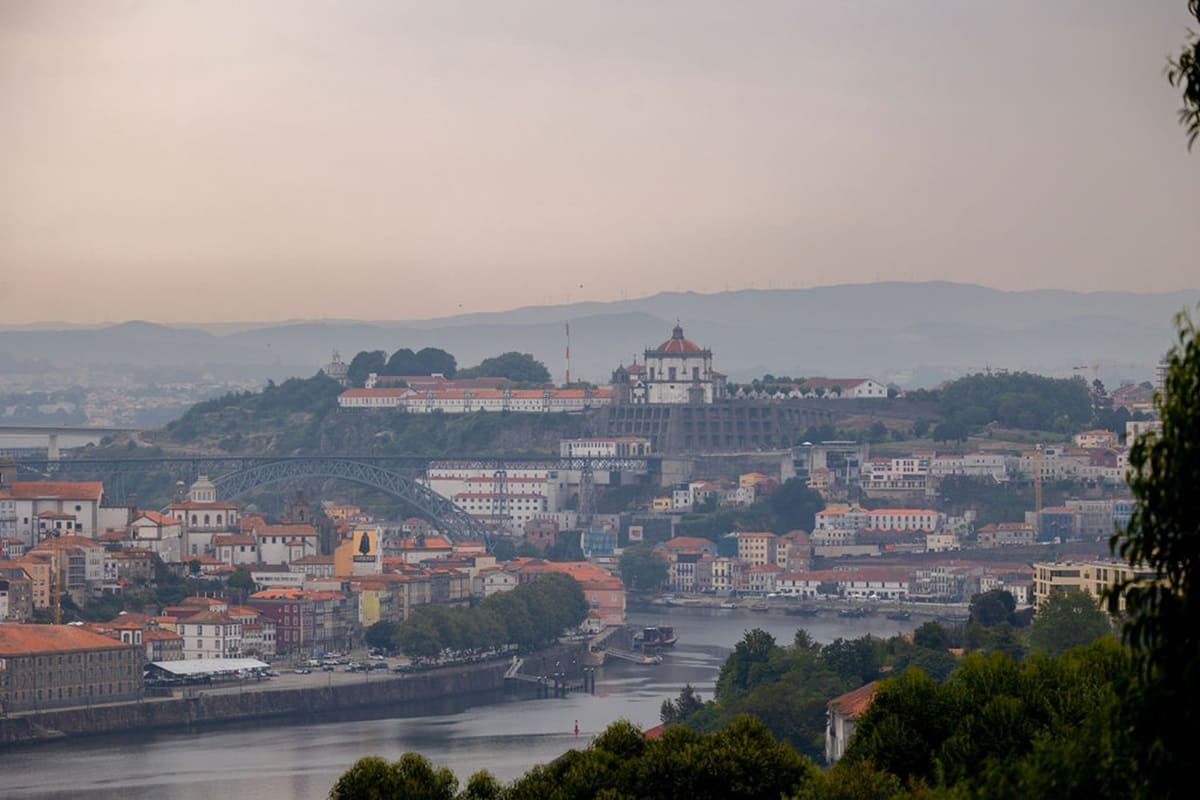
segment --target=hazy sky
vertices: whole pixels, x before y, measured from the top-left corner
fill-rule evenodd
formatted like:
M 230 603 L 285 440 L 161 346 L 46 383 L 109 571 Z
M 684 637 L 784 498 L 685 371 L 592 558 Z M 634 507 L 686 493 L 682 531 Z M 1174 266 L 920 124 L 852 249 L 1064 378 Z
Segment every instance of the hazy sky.
M 666 290 L 796 286 L 891 279 L 952 279 L 1001 287 L 1164 290 L 1200 286 L 1200 151 L 1189 156 L 1175 115 L 1179 100 L 1162 75 L 1165 58 L 1182 44 L 1187 18 L 1184 0 L 915 0 L 546 2 L 157 0 L 0 1 L 0 320 L 235 320 L 310 317 L 410 318 L 581 299 L 608 300 Z

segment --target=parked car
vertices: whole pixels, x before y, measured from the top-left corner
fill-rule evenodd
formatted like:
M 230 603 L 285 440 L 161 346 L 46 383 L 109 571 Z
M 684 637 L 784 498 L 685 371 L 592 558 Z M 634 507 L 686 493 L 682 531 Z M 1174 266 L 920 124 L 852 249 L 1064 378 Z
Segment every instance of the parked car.
M 305 667 L 299 668 L 293 670 L 294 674 L 305 675 L 312 674 L 312 669 Z

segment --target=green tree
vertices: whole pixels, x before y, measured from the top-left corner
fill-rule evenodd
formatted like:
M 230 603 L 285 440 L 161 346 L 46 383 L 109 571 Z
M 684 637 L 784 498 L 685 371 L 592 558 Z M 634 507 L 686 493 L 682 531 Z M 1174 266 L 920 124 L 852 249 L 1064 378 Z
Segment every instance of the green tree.
M 876 653 L 877 640 L 869 636 L 848 640 L 839 637 L 829 644 L 822 648 L 822 656 L 826 664 L 844 680 L 855 686 L 867 683 L 878 677 L 881 662 Z
M 416 353 L 416 358 L 424 368 L 422 374 L 441 374 L 448 378 L 456 378 L 457 364 L 455 357 L 447 351 L 438 348 L 426 347 Z
M 963 423 L 955 421 L 945 421 L 940 423 L 933 429 L 932 436 L 934 440 L 939 442 L 966 441 L 969 433 L 967 426 Z
M 404 653 L 411 658 L 419 660 L 433 658 L 439 655 L 445 648 L 437 627 L 427 615 L 417 613 L 403 623 L 396 637 L 396 642 Z
M 794 800 L 902 800 L 913 796 L 904 789 L 899 777 L 877 768 L 869 761 L 842 762 L 837 763 L 831 768 L 818 773 L 810 783 L 797 794 Z
M 410 348 L 402 348 L 395 351 L 388 359 L 386 364 L 378 374 L 393 376 L 407 376 L 426 375 L 430 374 L 416 354 Z
M 1179 120 L 1186 128 L 1189 151 L 1200 135 L 1200 35 L 1193 32 L 1188 37 L 1178 57 L 1168 62 L 1167 75 L 1170 85 L 1181 90 L 1182 98 L 1182 105 L 1179 112 Z M 1200 0 L 1188 0 L 1188 11 L 1200 24 Z
M 351 385 L 362 387 L 370 373 L 383 374 L 387 364 L 387 354 L 381 350 L 362 351 L 354 356 L 347 368 L 347 379 Z
M 1011 593 L 1002 589 L 994 589 L 987 592 L 974 595 L 971 599 L 969 606 L 970 620 L 986 627 L 995 626 L 1006 622 L 1012 624 L 1016 607 L 1016 601 Z
M 395 648 L 398 638 L 400 626 L 394 622 L 382 620 L 373 624 L 366 629 L 364 636 L 366 644 L 370 647 L 383 650 L 391 650 Z
M 504 796 L 504 787 L 496 778 L 486 771 L 480 771 L 471 775 L 464 790 L 459 796 L 459 800 L 501 800 Z
M 801 529 L 807 531 L 813 530 L 816 514 L 825 508 L 825 502 L 820 494 L 807 486 L 806 482 L 796 478 L 791 478 L 778 487 L 768 498 L 769 506 L 778 518 L 780 527 L 786 530 Z
M 244 602 L 247 596 L 255 590 L 255 583 L 249 568 L 243 565 L 238 567 L 230 574 L 226 580 L 226 586 L 228 590 L 236 594 L 240 601 Z
M 621 578 L 626 588 L 633 591 L 655 591 L 668 579 L 668 566 L 666 560 L 654 552 L 650 544 L 637 544 L 624 549 L 619 564 Z
M 459 782 L 448 768 L 435 767 L 424 757 L 416 753 L 405 753 L 400 759 L 390 764 L 381 758 L 373 756 L 361 759 L 339 778 L 330 791 L 330 800 L 455 800 Z
M 660 721 L 665 724 L 673 724 L 680 721 L 703 707 L 703 702 L 700 696 L 689 683 L 684 686 L 676 700 L 665 700 L 660 709 Z
M 919 419 L 912 425 L 912 435 L 916 438 L 923 438 L 929 433 L 931 426 L 930 420 L 926 419 Z
M 510 561 L 517 555 L 517 546 L 511 539 L 503 538 L 498 538 L 492 542 L 492 554 L 498 562 Z
M 763 665 L 768 662 L 775 648 L 775 639 L 767 632 L 757 628 L 744 633 L 742 640 L 736 644 L 733 652 L 722 667 L 717 681 L 716 694 L 718 698 L 737 690 L 745 690 L 750 684 L 752 672 L 756 665 Z
M 524 383 L 544 384 L 550 381 L 550 373 L 544 364 L 534 358 L 531 354 L 515 352 L 507 352 L 500 355 L 485 359 L 477 366 L 460 371 L 458 377 L 463 378 L 488 377 L 503 377 L 515 382 Z
M 626 721 L 612 724 L 584 751 L 571 751 L 545 766 L 535 768 L 514 782 L 507 790 L 506 800 L 576 800 L 642 798 L 649 800 L 685 797 L 697 800 L 736 798 L 772 800 L 801 791 L 816 774 L 813 766 L 790 747 L 775 740 L 763 724 L 743 716 L 718 733 L 701 734 L 682 726 L 671 726 L 660 739 L 646 740 L 639 729 Z
M 1099 607 L 1093 596 L 1079 589 L 1055 590 L 1038 608 L 1029 632 L 1030 644 L 1034 650 L 1051 655 L 1058 655 L 1073 647 L 1089 643 L 1112 632 L 1108 616 Z
M 913 631 L 913 642 L 915 646 L 933 650 L 946 650 L 949 645 L 947 633 L 944 627 L 936 621 L 927 621 Z
M 1162 426 L 1160 433 L 1135 440 L 1129 458 L 1135 507 L 1128 529 L 1113 536 L 1111 546 L 1140 576 L 1119 584 L 1106 596 L 1110 611 L 1127 615 L 1122 634 L 1131 648 L 1141 681 L 1139 693 L 1130 698 L 1129 709 L 1144 797 L 1190 796 L 1189 783 L 1194 765 L 1195 742 L 1200 741 L 1200 491 L 1200 334 L 1187 314 L 1178 315 L 1178 340 L 1167 356 L 1164 386 L 1155 400 Z M 1200 92 L 1193 56 L 1189 88 Z

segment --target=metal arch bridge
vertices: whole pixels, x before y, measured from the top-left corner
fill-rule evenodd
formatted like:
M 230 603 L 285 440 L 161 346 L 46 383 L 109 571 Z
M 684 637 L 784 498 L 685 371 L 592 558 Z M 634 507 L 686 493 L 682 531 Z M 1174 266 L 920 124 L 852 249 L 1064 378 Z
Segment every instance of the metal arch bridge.
M 437 521 L 441 529 L 455 538 L 463 539 L 474 538 L 487 539 L 490 532 L 454 503 L 411 478 L 394 471 L 373 464 L 342 458 L 314 458 L 269 461 L 222 475 L 213 480 L 219 499 L 230 500 L 257 488 L 277 483 L 316 478 L 345 480 L 380 490 L 403 500 L 428 517 Z
M 363 456 L 347 455 L 258 457 L 207 455 L 118 458 L 20 458 L 13 460 L 19 472 L 37 479 L 61 479 L 71 475 L 104 478 L 106 497 L 120 505 L 126 503 L 125 476 L 152 471 L 167 471 L 190 481 L 202 474 L 211 475 L 222 499 L 232 499 L 255 488 L 276 483 L 314 478 L 343 479 L 383 491 L 407 501 L 453 536 L 490 539 L 490 530 L 453 503 L 409 476 L 433 466 L 450 465 L 501 472 L 520 468 L 545 468 L 562 470 L 654 472 L 661 460 L 654 457 L 616 458 L 592 457 L 561 458 L 530 456 L 455 457 L 397 456 Z

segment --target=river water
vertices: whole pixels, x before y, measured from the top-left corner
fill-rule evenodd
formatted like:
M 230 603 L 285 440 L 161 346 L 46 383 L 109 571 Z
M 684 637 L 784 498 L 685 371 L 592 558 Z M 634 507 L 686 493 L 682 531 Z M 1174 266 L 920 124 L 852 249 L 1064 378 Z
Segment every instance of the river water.
M 472 698 L 468 704 L 452 699 L 412 708 L 390 708 L 370 714 L 329 715 L 318 721 L 270 721 L 216 726 L 200 730 L 123 735 L 20 747 L 0 754 L 0 797 L 82 798 L 201 800 L 219 796 L 250 800 L 325 797 L 335 778 L 360 756 L 374 753 L 391 760 L 412 749 L 451 769 L 463 780 L 475 770 L 487 769 L 505 781 L 588 741 L 610 723 L 624 717 L 645 728 L 658 723 L 659 705 L 689 682 L 709 700 L 720 666 L 744 631 L 757 626 L 773 634 L 780 643 L 789 643 L 798 627 L 804 627 L 821 643 L 865 634 L 892 635 L 915 624 L 877 618 L 845 619 L 824 615 L 813 618 L 758 615 L 743 610 L 665 609 L 651 613 L 631 613 L 631 625 L 671 624 L 680 640 L 661 665 L 650 667 L 621 663 L 604 667 L 598 674 L 595 694 L 572 694 L 566 698 L 538 699 L 507 693 Z

